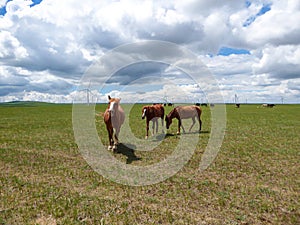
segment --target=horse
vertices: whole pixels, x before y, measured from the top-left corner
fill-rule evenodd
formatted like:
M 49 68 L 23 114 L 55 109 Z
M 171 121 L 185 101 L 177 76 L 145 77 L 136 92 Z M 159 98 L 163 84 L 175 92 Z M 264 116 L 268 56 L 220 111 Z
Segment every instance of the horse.
M 264 107 L 272 108 L 276 105 L 274 104 L 262 104 L 262 107 Z
M 108 98 L 109 101 L 108 106 L 105 112 L 104 113 L 104 122 L 105 122 L 108 133 L 109 139 L 109 143 L 108 150 L 113 150 L 113 151 L 117 150 L 117 146 L 119 143 L 118 137 L 120 130 L 121 126 L 124 122 L 125 118 L 125 114 L 124 111 L 120 105 L 120 98 L 112 98 L 109 95 Z
M 177 134 L 180 134 L 180 127 L 182 127 L 184 134 L 185 132 L 184 128 L 182 125 L 182 121 L 180 120 L 185 119 L 192 118 L 193 123 L 190 128 L 189 131 L 190 132 L 195 123 L 195 117 L 196 117 L 199 123 L 199 132 L 201 131 L 202 123 L 200 116 L 201 116 L 202 111 L 200 107 L 198 106 L 193 105 L 189 106 L 178 106 L 173 109 L 166 117 L 165 119 L 166 123 L 166 127 L 168 130 L 172 122 L 172 119 L 175 118 L 178 120 L 178 129 Z
M 156 105 L 148 106 L 150 105 L 144 106 L 143 105 L 142 112 L 142 118 L 143 120 L 146 116 L 146 134 L 145 139 L 149 138 L 148 137 L 149 127 L 149 122 L 152 121 L 153 123 L 152 130 L 153 128 L 153 133 L 154 135 L 155 126 L 156 124 L 156 133 L 158 133 L 158 118 L 161 118 L 162 126 L 163 128 L 164 126 L 164 121 L 163 123 L 164 117 L 164 109 L 163 105 L 159 104 L 154 104 Z

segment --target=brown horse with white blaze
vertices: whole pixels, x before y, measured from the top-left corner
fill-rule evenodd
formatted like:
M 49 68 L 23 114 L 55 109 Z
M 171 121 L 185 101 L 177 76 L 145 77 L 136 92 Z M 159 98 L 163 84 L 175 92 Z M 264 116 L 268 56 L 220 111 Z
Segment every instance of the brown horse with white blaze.
M 109 101 L 108 106 L 104 114 L 104 122 L 105 122 L 108 133 L 109 139 L 109 143 L 108 150 L 112 150 L 111 149 L 115 150 L 117 149 L 118 141 L 119 143 L 118 137 L 120 130 L 121 126 L 124 122 L 125 118 L 125 114 L 123 109 L 120 105 L 120 98 L 112 98 L 108 96 Z M 115 134 L 114 132 L 115 129 Z
M 199 123 L 199 132 L 201 131 L 202 123 L 200 116 L 201 116 L 202 111 L 200 107 L 198 106 L 193 105 L 191 106 L 178 106 L 173 109 L 166 117 L 165 119 L 166 123 L 166 128 L 169 129 L 169 128 L 172 123 L 172 119 L 175 118 L 178 120 L 178 129 L 177 134 L 180 134 L 180 127 L 182 127 L 184 134 L 185 132 L 184 128 L 182 125 L 182 121 L 180 120 L 185 119 L 192 118 L 193 123 L 192 124 L 189 130 L 189 132 L 190 132 L 195 123 L 195 119 L 196 117 Z
M 148 137 L 149 127 L 149 122 L 152 121 L 153 123 L 153 127 L 152 125 L 153 130 L 153 134 L 154 134 L 155 126 L 156 124 L 156 133 L 158 133 L 158 119 L 161 118 L 162 126 L 162 130 L 164 126 L 163 118 L 164 120 L 164 109 L 163 105 L 159 104 L 155 104 L 157 105 L 145 106 L 143 106 L 142 111 L 142 118 L 143 120 L 146 116 L 146 134 L 145 139 L 149 138 Z

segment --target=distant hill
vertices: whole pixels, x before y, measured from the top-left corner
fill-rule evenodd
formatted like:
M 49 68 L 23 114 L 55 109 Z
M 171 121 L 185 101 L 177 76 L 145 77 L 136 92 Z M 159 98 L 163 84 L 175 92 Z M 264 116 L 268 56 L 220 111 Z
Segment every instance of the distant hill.
M 12 101 L 10 102 L 6 102 L 0 103 L 0 106 L 13 107 L 32 107 L 44 105 L 51 105 L 55 103 L 40 102 L 38 101 Z

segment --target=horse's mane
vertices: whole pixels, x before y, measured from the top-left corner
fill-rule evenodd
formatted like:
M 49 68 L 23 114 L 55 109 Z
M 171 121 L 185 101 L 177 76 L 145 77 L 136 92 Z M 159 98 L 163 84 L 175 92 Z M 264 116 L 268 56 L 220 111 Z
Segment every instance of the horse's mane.
M 174 118 L 178 116 L 177 108 L 179 107 L 176 107 L 172 109 L 170 113 L 169 112 L 170 117 Z

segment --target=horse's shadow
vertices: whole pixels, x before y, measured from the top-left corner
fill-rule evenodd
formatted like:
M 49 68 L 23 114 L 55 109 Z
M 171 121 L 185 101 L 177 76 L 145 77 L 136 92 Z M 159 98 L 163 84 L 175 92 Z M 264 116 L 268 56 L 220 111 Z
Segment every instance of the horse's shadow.
M 209 131 L 205 130 L 207 131 L 199 131 L 201 132 L 197 131 L 193 131 L 183 132 L 182 130 L 181 135 L 196 134 L 208 134 L 211 132 Z M 172 137 L 170 136 L 175 136 L 175 134 L 169 133 L 168 132 L 165 136 L 165 138 Z
M 155 142 L 160 142 L 167 138 L 172 137 L 170 136 L 175 136 L 174 134 L 168 133 L 160 133 L 162 134 L 157 134 L 152 136 L 152 137 L 149 138 L 150 141 Z
M 158 134 L 154 136 L 154 140 L 152 141 L 156 141 L 155 142 L 164 140 L 168 135 L 169 137 L 169 134 L 167 133 L 160 133 L 162 134 Z
M 124 144 L 120 143 L 118 146 L 118 148 L 116 152 L 117 154 L 121 154 L 127 157 L 126 162 L 126 164 L 130 164 L 134 161 L 142 160 L 141 159 L 141 158 L 136 156 L 134 152 L 135 146 L 130 144 Z
M 198 131 L 186 132 L 186 134 L 206 134 L 211 132 L 209 131 L 205 130 L 207 131 L 199 131 L 201 132 Z

